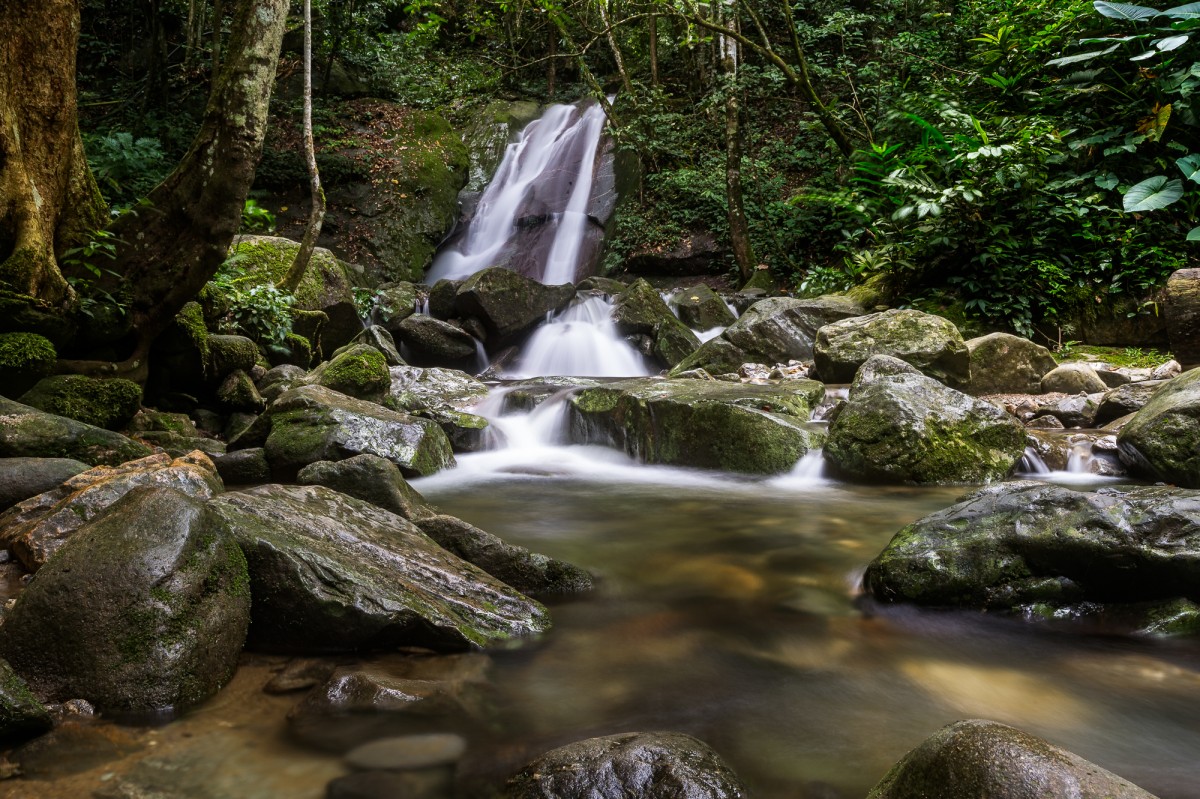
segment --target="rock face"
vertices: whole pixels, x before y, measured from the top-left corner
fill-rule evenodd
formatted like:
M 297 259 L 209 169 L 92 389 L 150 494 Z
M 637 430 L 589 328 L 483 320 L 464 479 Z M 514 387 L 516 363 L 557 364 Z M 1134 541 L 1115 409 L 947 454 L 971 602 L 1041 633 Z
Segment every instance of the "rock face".
M 980 483 L 1004 478 L 1012 471 L 1025 449 L 1025 431 L 1018 420 L 997 407 L 946 387 L 932 378 L 917 374 L 893 374 L 855 385 L 848 400 L 831 424 L 825 453 L 829 463 L 846 476 L 860 480 L 925 484 Z M 869 359 L 862 371 L 874 370 Z
M 88 465 L 76 460 L 61 458 L 0 458 L 0 511 L 6 510 L 15 504 L 55 488 L 71 477 L 88 469 Z
M 1003 393 L 1036 394 L 1041 392 L 1041 378 L 1058 366 L 1049 350 L 1024 338 L 1006 333 L 993 333 L 988 335 L 968 340 L 966 344 L 970 357 L 970 394 L 977 395 Z
M 132 490 L 80 530 L 37 575 L 17 601 L 0 628 L 0 652 L 37 693 L 58 700 L 84 698 L 104 712 L 142 712 L 191 706 L 213 695 L 232 675 L 247 632 L 250 602 L 245 559 L 217 516 L 204 504 L 171 488 L 156 486 Z
M 814 299 L 781 298 L 762 299 L 749 307 L 742 316 L 719 336 L 705 343 L 692 355 L 679 364 L 672 374 L 701 367 L 712 374 L 735 372 L 742 363 L 752 362 L 768 364 L 785 363 L 791 360 L 811 360 L 817 331 L 826 325 L 863 314 L 863 309 L 850 299 L 842 297 L 822 297 Z
M 1096 372 L 1092 366 L 1082 363 L 1066 363 L 1061 365 L 1044 375 L 1040 383 L 1040 389 L 1042 393 L 1050 393 L 1059 392 L 1069 394 L 1083 393 L 1087 394 L 1107 391 L 1108 387 Z
M 962 799 L 966 797 L 988 797 L 992 799 L 1042 799 L 1046 797 L 1071 797 L 1075 799 L 1155 799 L 1152 795 L 1114 774 L 1040 738 L 996 722 L 976 719 L 957 722 L 944 727 L 902 758 L 870 792 L 867 799 Z
M 1121 460 L 1137 475 L 1193 488 L 1200 488 L 1200 370 L 1192 370 L 1172 380 L 1156 392 L 1141 410 L 1137 411 L 1121 430 L 1118 439 Z
M 970 381 L 970 353 L 957 328 L 947 319 L 913 310 L 891 310 L 832 323 L 818 331 L 814 345 L 814 358 L 817 375 L 826 383 L 849 383 L 856 371 L 871 355 L 884 354 L 898 358 L 914 366 L 924 374 L 956 389 L 966 389 Z
M 1200 492 L 1158 487 L 1137 487 L 1122 491 L 1107 488 L 1091 494 L 1039 482 L 1011 482 L 983 489 L 954 506 L 930 515 L 902 529 L 868 568 L 863 582 L 868 592 L 880 601 L 1010 611 L 1069 608 L 1085 603 L 1128 605 L 1200 597 Z M 1130 608 L 1133 617 L 1151 609 Z
M 338 460 L 365 453 L 378 455 L 396 463 L 406 475 L 427 475 L 454 464 L 450 441 L 434 422 L 389 410 L 373 403 L 355 399 L 320 386 L 303 386 L 287 391 L 277 399 L 244 438 L 245 445 L 252 446 L 264 429 L 268 431 L 263 445 L 276 477 L 289 479 L 304 465 L 323 460 Z
M 547 314 L 565 308 L 575 296 L 574 286 L 546 286 L 508 269 L 493 267 L 476 273 L 463 281 L 456 292 L 456 306 L 459 313 L 479 320 L 487 330 L 489 348 L 503 345 L 518 335 L 531 329 L 544 320 Z
M 442 549 L 406 520 L 361 501 L 318 486 L 269 485 L 227 494 L 209 504 L 226 520 L 249 561 L 253 602 L 252 644 L 267 650 L 320 653 L 416 645 L 444 651 L 479 647 L 511 638 L 539 633 L 550 625 L 545 608 Z
M 1189 370 L 1200 366 L 1200 336 L 1196 335 L 1200 328 L 1200 269 L 1181 269 L 1172 274 L 1167 283 L 1164 307 L 1167 331 L 1172 352 L 1183 368 Z
M 112 504 L 137 486 L 166 486 L 199 500 L 207 500 L 224 489 L 212 463 L 203 453 L 196 452 L 184 458 L 173 460 L 168 455 L 154 455 L 116 467 L 96 467 L 66 480 L 57 488 L 24 501 L 0 515 L 0 545 L 12 551 L 27 570 L 36 571 L 85 523 L 99 516 Z
M 814 407 L 824 398 L 824 387 L 814 381 L 798 380 L 776 385 L 719 383 L 687 379 L 665 380 L 642 379 L 618 382 L 582 390 L 569 399 L 570 438 L 574 442 L 613 446 L 646 463 L 688 466 L 758 474 L 772 474 L 788 470 L 807 452 L 822 445 L 823 435 L 806 424 Z
M 70 458 L 92 465 L 115 465 L 151 454 L 151 450 L 146 446 L 117 433 L 43 411 L 0 397 L 0 457 Z
M 125 426 L 137 412 L 142 400 L 142 389 L 136 382 L 120 379 L 104 380 L 77 375 L 59 375 L 43 379 L 21 397 L 22 403 L 46 412 L 69 418 L 106 429 L 117 430 Z
M 545 799 L 549 797 L 587 797 L 591 799 L 734 799 L 747 796 L 747 791 L 735 774 L 711 748 L 691 736 L 672 732 L 628 733 L 578 741 L 542 755 L 509 780 L 502 795 L 504 799 Z

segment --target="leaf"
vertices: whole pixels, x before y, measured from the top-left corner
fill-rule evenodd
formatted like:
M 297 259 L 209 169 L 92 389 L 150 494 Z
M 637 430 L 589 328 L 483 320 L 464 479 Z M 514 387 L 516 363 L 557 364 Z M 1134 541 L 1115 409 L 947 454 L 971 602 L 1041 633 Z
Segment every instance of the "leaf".
M 1187 234 L 1186 241 L 1200 241 L 1200 227 L 1195 227 Z
M 1156 104 L 1151 114 L 1146 118 L 1140 121 L 1137 129 L 1139 133 L 1144 134 L 1146 140 L 1151 142 L 1160 140 L 1170 120 L 1172 108 L 1171 104 L 1160 106 Z
M 1200 2 L 1194 2 L 1162 11 L 1160 16 L 1164 16 L 1174 19 L 1185 19 L 1200 18 Z
M 1146 60 L 1155 56 L 1159 53 L 1155 50 L 1147 50 L 1147 51 L 1137 56 L 1132 57 L 1128 60 L 1133 61 L 1139 61 Z
M 1118 186 L 1119 180 L 1115 174 L 1110 172 L 1101 176 L 1097 176 L 1094 181 L 1096 186 L 1102 189 L 1110 190 Z
M 1124 210 L 1129 213 L 1153 211 L 1167 207 L 1180 199 L 1183 195 L 1183 186 L 1180 180 L 1169 180 L 1164 176 L 1155 176 L 1142 181 L 1129 189 L 1125 194 L 1123 200 Z
M 1054 59 L 1046 62 L 1046 66 L 1061 66 L 1086 61 L 1100 56 L 1109 54 L 1119 48 L 1119 42 L 1104 50 L 1088 52 Z
M 1194 182 L 1200 183 L 1200 154 L 1196 153 L 1192 153 L 1184 157 L 1177 159 L 1176 163 L 1183 173 L 1185 178 Z
M 1167 52 L 1176 49 L 1186 43 L 1190 38 L 1190 34 L 1183 34 L 1164 38 L 1155 42 L 1155 45 L 1160 52 Z
M 1160 13 L 1155 9 L 1129 4 L 1107 2 L 1106 0 L 1095 0 L 1094 5 L 1095 10 L 1103 16 L 1110 18 L 1131 21 L 1145 20 L 1158 15 Z

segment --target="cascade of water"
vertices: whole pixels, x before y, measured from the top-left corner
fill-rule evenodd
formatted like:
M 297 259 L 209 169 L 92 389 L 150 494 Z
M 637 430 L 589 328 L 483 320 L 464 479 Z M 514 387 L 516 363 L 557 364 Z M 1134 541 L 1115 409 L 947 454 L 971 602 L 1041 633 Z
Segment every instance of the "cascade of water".
M 538 329 L 528 341 L 520 357 L 505 376 L 515 378 L 555 375 L 599 377 L 630 377 L 651 375 L 645 359 L 619 335 L 611 317 L 613 301 L 601 295 L 580 294 L 571 305 Z
M 603 107 L 595 104 L 585 112 L 578 124 L 579 134 L 586 143 L 580 162 L 579 172 L 566 207 L 558 220 L 557 229 L 543 273 L 542 282 L 550 285 L 574 282 L 580 253 L 589 219 L 587 214 L 593 183 L 593 167 L 600 138 L 605 122 Z
M 1018 465 L 1017 472 L 1023 474 L 1028 474 L 1032 475 L 1041 474 L 1049 474 L 1050 470 L 1038 451 L 1032 447 L 1027 447 Z
M 1070 448 L 1066 468 L 1067 473 L 1084 474 L 1091 473 L 1091 463 L 1093 459 L 1093 446 L 1091 440 L 1081 440 L 1073 443 Z

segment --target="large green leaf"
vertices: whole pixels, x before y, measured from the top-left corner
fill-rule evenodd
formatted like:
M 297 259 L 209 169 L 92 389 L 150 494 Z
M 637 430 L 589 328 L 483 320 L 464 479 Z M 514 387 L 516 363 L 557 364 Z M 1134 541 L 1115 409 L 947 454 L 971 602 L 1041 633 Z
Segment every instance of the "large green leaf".
M 1095 0 L 1094 5 L 1097 12 L 1106 17 L 1130 21 L 1146 20 L 1159 14 L 1156 9 L 1129 4 L 1108 2 L 1104 0 Z
M 1184 34 L 1167 37 L 1153 42 L 1159 51 L 1166 52 L 1176 49 L 1186 43 L 1190 39 L 1190 34 Z
M 1123 200 L 1123 207 L 1126 212 L 1144 212 L 1157 210 L 1167 207 L 1180 199 L 1184 193 L 1181 180 L 1169 180 L 1164 176 L 1155 176 L 1142 181 L 1129 189 L 1125 194 Z
M 1176 163 L 1183 173 L 1185 178 L 1194 182 L 1200 183 L 1200 153 L 1193 153 L 1176 160 Z
M 1047 66 L 1059 66 L 1086 61 L 1096 57 L 1108 54 L 1113 52 L 1121 45 L 1116 44 L 1103 50 L 1084 53 L 1067 56 L 1051 60 L 1046 62 Z
M 1165 10 L 1160 15 L 1175 19 L 1185 19 L 1200 18 L 1200 2 L 1195 2 Z
M 1186 238 L 1187 241 L 1200 241 L 1200 227 L 1196 227 L 1189 231 Z

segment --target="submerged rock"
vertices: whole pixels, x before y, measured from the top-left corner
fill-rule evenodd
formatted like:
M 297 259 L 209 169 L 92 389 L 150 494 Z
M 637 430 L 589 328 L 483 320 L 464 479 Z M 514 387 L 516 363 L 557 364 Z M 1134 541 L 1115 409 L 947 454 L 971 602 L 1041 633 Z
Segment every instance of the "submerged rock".
M 1156 392 L 1149 400 L 1119 431 L 1118 444 L 1121 459 L 1135 475 L 1193 488 L 1200 488 L 1200 369 L 1194 369 L 1172 380 Z
M 913 310 L 891 310 L 835 322 L 820 329 L 817 334 L 813 350 L 816 371 L 820 379 L 828 383 L 846 383 L 852 380 L 857 370 L 870 356 L 880 354 L 896 357 L 914 366 L 924 374 L 955 389 L 966 389 L 970 383 L 971 357 L 965 342 L 955 325 L 942 317 Z
M 114 465 L 150 455 L 150 448 L 123 435 L 81 422 L 41 411 L 26 405 L 0 397 L 0 457 L 70 458 L 92 465 Z
M 1044 375 L 1056 368 L 1057 364 L 1049 350 L 1025 338 L 1005 333 L 994 333 L 965 341 L 970 355 L 970 394 L 977 395 L 1002 393 L 1021 394 L 1041 394 L 1041 381 Z
M 65 458 L 35 458 L 17 457 L 15 458 L 0 458 L 0 511 L 6 510 L 17 503 L 58 487 L 63 482 L 73 476 L 89 469 L 88 465 L 76 460 Z
M 570 437 L 574 443 L 599 444 L 615 447 L 646 463 L 697 467 L 748 473 L 769 474 L 787 471 L 805 454 L 822 445 L 823 433 L 807 424 L 813 410 L 824 397 L 824 386 L 814 381 L 798 380 L 779 385 L 762 385 L 679 379 L 672 380 L 638 379 L 607 384 L 579 391 L 568 400 Z
M 970 797 L 997 799 L 1042 799 L 1049 797 L 1080 799 L 1155 799 L 1151 794 L 1093 763 L 1028 733 L 993 721 L 975 719 L 956 722 L 944 727 L 902 758 L 868 794 L 868 799 L 964 799 Z
M 231 678 L 246 634 L 249 617 L 246 562 L 218 516 L 208 506 L 176 490 L 160 486 L 142 486 L 131 491 L 80 530 L 33 579 L 0 626 L 0 652 L 38 694 L 57 701 L 83 697 L 102 711 L 134 713 L 184 708 L 206 700 Z
M 210 504 L 227 520 L 250 565 L 253 614 L 252 643 L 267 650 L 306 653 L 350 651 L 417 645 L 445 651 L 484 646 L 511 638 L 540 633 L 550 625 L 546 609 L 441 548 L 405 519 L 324 487 L 267 485 L 224 495 Z
M 545 799 L 549 797 L 587 797 L 591 799 L 734 799 L 747 796 L 748 792 L 736 775 L 710 747 L 691 736 L 674 732 L 627 733 L 578 741 L 548 752 L 532 762 L 510 779 L 503 792 L 504 799 Z

